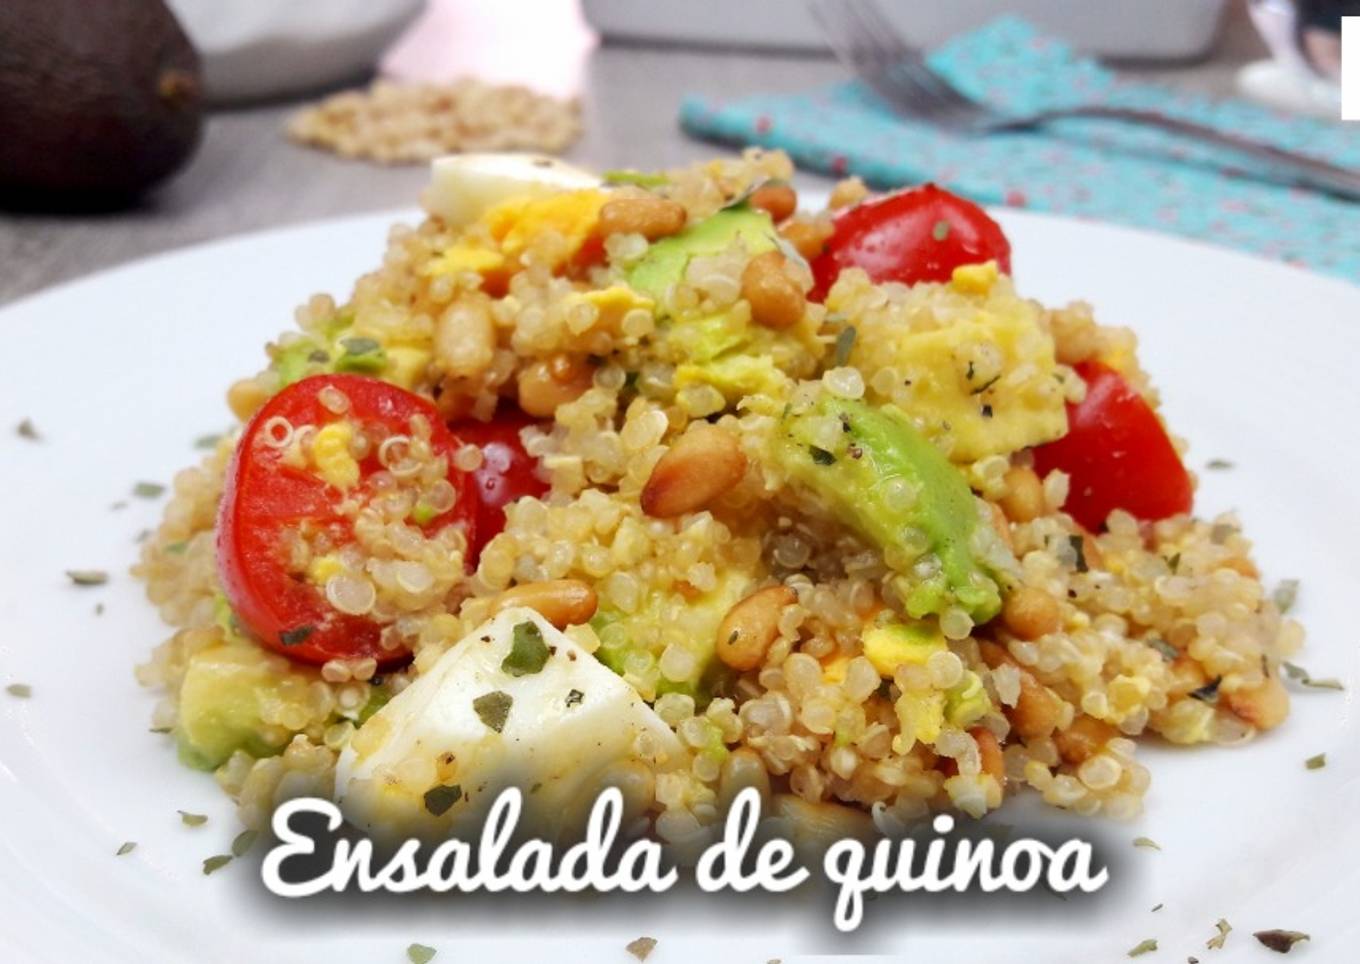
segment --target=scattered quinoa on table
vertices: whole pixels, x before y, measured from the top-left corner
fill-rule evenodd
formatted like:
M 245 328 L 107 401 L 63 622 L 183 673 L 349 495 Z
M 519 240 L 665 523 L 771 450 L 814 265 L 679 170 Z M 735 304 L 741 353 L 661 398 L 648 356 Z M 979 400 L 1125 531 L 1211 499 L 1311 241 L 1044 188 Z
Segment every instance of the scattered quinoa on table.
M 230 385 L 227 402 L 243 424 L 175 478 L 159 529 L 143 543 L 136 574 L 174 632 L 136 672 L 164 694 L 152 726 L 172 732 L 183 761 L 213 773 L 250 827 L 263 827 L 278 801 L 306 793 L 334 796 L 361 827 L 444 832 L 484 812 L 501 773 L 518 773 L 529 806 L 577 826 L 601 787 L 619 786 L 630 813 L 676 847 L 705 846 L 739 789 L 757 787 L 768 811 L 806 840 L 897 829 L 945 807 L 979 818 L 1022 791 L 1079 814 L 1136 817 L 1152 782 L 1136 751 L 1145 734 L 1183 745 L 1237 745 L 1284 722 L 1290 706 L 1279 668 L 1300 649 L 1304 632 L 1265 588 L 1239 519 L 1193 515 L 1194 484 L 1129 329 L 1103 326 L 1090 305 L 1041 306 L 1009 278 L 1009 242 L 981 209 L 930 186 L 876 198 L 854 183 L 838 192 L 838 210 L 800 211 L 784 154 L 752 152 L 664 173 L 592 175 L 547 159 L 467 157 L 436 161 L 422 223 L 393 228 L 387 250 L 342 302 L 318 293 L 297 309 L 295 327 L 267 347 L 268 365 Z M 1119 424 L 1121 450 L 1101 433 Z
M 300 111 L 289 120 L 287 131 L 293 140 L 340 154 L 387 164 L 422 163 L 455 151 L 532 150 L 559 153 L 572 143 L 580 133 L 580 109 L 575 101 L 558 99 L 518 86 L 499 86 L 465 78 L 450 84 L 403 84 L 379 80 L 366 89 L 340 92 Z

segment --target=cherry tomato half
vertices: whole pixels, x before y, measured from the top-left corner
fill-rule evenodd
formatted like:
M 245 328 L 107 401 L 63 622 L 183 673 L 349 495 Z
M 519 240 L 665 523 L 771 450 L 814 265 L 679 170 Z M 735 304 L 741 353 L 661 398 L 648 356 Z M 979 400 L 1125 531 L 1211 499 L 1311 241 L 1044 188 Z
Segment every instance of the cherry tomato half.
M 538 461 L 525 451 L 520 438 L 521 429 L 538 423 L 518 410 L 501 408 L 490 422 L 467 420 L 456 423 L 451 428 L 465 443 L 479 445 L 483 458 L 482 465 L 472 472 L 472 487 L 477 506 L 475 522 L 476 539 L 470 544 L 470 558 L 476 561 L 483 546 L 504 528 L 506 505 L 524 496 L 540 497 L 547 492 L 548 486 L 537 474 Z
M 323 541 L 332 551 L 354 541 L 352 524 L 340 503 L 365 498 L 372 492 L 372 477 L 382 470 L 377 445 L 358 463 L 357 479 L 343 491 L 326 481 L 310 458 L 279 443 L 311 426 L 314 431 L 342 420 L 371 438 L 411 435 L 411 418 L 422 415 L 430 426 L 432 452 L 449 460 L 448 480 L 456 495 L 452 508 L 430 518 L 412 517 L 408 520 L 430 535 L 448 525 L 462 525 L 470 544 L 476 537 L 474 516 L 476 509 L 467 475 L 453 467 L 453 455 L 462 443 L 446 428 L 430 401 L 380 380 L 353 374 L 309 376 L 286 388 L 269 400 L 246 426 L 229 467 L 218 517 L 218 564 L 224 592 L 238 619 L 264 644 L 294 659 L 319 664 L 334 658 L 354 659 L 372 656 L 386 667 L 407 656 L 380 647 L 381 626 L 371 618 L 342 613 L 328 602 L 323 588 L 292 564 L 290 550 L 298 537 Z M 339 415 L 322 403 L 322 391 L 335 388 L 348 401 L 348 410 Z
M 1110 512 L 1120 508 L 1143 520 L 1155 520 L 1190 511 L 1194 495 L 1189 475 L 1156 414 L 1119 373 L 1103 364 L 1085 361 L 1075 368 L 1088 387 L 1084 401 L 1067 407 L 1069 430 L 1064 437 L 1034 449 L 1036 469 L 1042 476 L 1057 468 L 1070 475 L 1070 492 L 1064 509 L 1085 528 L 1095 531 L 1103 527 Z
M 835 217 L 834 232 L 823 251 L 811 264 L 815 284 L 809 297 L 821 302 L 843 269 L 861 267 L 875 283 L 895 281 L 907 284 L 948 281 L 956 266 L 995 260 L 1002 272 L 1010 274 L 1010 244 L 999 226 L 980 206 L 931 184 L 864 201 Z

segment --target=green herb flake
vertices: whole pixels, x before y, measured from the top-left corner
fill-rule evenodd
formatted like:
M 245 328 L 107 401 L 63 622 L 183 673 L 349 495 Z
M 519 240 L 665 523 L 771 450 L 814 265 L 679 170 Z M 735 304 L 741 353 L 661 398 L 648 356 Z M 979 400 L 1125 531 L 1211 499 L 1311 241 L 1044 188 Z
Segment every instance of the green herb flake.
M 41 440 L 41 436 L 32 422 L 30 418 L 23 418 L 17 425 L 15 429 L 17 435 L 22 438 L 36 442 Z
M 427 811 L 435 816 L 441 816 L 454 806 L 463 795 L 461 785 L 438 785 L 425 792 L 423 801 Z
M 670 183 L 669 178 L 664 174 L 644 172 L 628 169 L 616 169 L 603 172 L 602 179 L 606 184 L 617 185 L 633 185 L 646 188 L 660 187 Z
M 178 810 L 182 822 L 185 826 L 194 827 L 198 827 L 203 825 L 208 821 L 208 817 L 205 815 Z
M 380 371 L 386 366 L 386 357 L 381 345 L 377 340 L 366 337 L 352 337 L 340 341 L 345 350 L 335 363 L 336 372 L 344 372 L 375 373 Z
M 480 720 L 489 728 L 498 733 L 502 733 L 513 703 L 513 698 L 507 693 L 498 690 L 490 692 L 478 697 L 473 700 L 473 708 Z
M 74 585 L 85 587 L 102 585 L 108 582 L 108 574 L 103 570 L 69 570 L 65 573 Z
M 1145 641 L 1148 645 L 1157 650 L 1164 660 L 1168 662 L 1174 662 L 1180 655 L 1180 651 L 1163 639 L 1159 637 L 1151 637 Z
M 280 643 L 284 646 L 292 646 L 300 644 L 308 639 L 316 631 L 316 627 L 311 625 L 304 625 L 288 630 L 280 631 L 279 637 Z
M 572 688 L 566 696 L 565 704 L 568 708 L 578 706 L 582 704 L 584 699 L 584 694 L 582 690 Z
M 843 367 L 848 363 L 857 337 L 857 330 L 854 325 L 844 327 L 836 337 L 834 351 L 834 367 Z
M 1221 458 L 1212 458 L 1206 464 L 1206 468 L 1210 470 L 1221 471 L 1233 469 L 1235 465 L 1232 461 Z
M 1158 944 L 1156 939 L 1145 939 L 1127 952 L 1128 958 L 1135 958 L 1157 950 Z
M 197 437 L 193 442 L 193 448 L 203 450 L 210 450 L 215 449 L 222 436 L 220 434 L 210 433 Z
M 822 466 L 828 466 L 836 463 L 836 458 L 834 454 L 826 450 L 814 445 L 809 445 L 809 451 L 813 462 Z
M 1222 676 L 1215 678 L 1207 684 L 1192 691 L 1188 694 L 1190 697 L 1215 706 L 1218 702 L 1219 690 L 1222 680 Z
M 407 947 L 406 952 L 408 960 L 412 964 L 428 964 L 438 953 L 437 949 L 429 946 L 417 943 L 412 943 Z
M 1133 846 L 1140 848 L 1160 851 L 1163 848 L 1149 837 L 1141 836 L 1134 839 Z
M 180 555 L 187 551 L 188 543 L 185 539 L 167 544 L 164 548 L 164 551 L 169 554 Z
M 548 648 L 537 624 L 529 620 L 516 625 L 513 630 L 512 646 L 510 652 L 501 663 L 501 670 L 514 677 L 536 674 L 542 670 L 549 656 Z
M 1304 764 L 1307 770 L 1317 770 L 1326 767 L 1326 753 L 1320 753 L 1305 760 Z
M 204 859 L 202 872 L 206 876 L 211 874 L 224 867 L 232 861 L 233 857 L 229 854 L 217 855 Z
M 645 961 L 657 945 L 657 939 L 649 937 L 640 937 L 626 945 L 625 949 L 639 961 Z
M 233 840 L 230 848 L 233 857 L 240 858 L 250 851 L 258 838 L 258 831 L 251 829 L 246 829 L 237 835 Z
M 1298 942 L 1311 940 L 1310 934 L 1289 930 L 1272 929 L 1255 932 L 1253 936 L 1266 947 L 1281 954 L 1289 953 L 1293 946 Z
M 937 220 L 932 229 L 932 236 L 936 242 L 943 242 L 949 235 L 951 227 L 949 222 L 945 220 Z
M 1295 664 L 1284 661 L 1281 665 L 1287 677 L 1298 682 L 1305 687 L 1342 691 L 1346 688 L 1340 680 L 1333 678 L 1318 679 L 1311 677 L 1307 670 Z
M 438 514 L 436 510 L 424 502 L 418 502 L 411 512 L 411 520 L 418 526 L 423 527 L 429 524 Z
M 20 699 L 29 699 L 32 695 L 32 689 L 30 685 L 22 683 L 14 683 L 6 686 L 6 692 L 11 696 Z
M 158 483 L 141 481 L 136 483 L 133 488 L 132 493 L 135 497 L 150 499 L 159 498 L 165 491 L 165 486 Z
M 1080 534 L 1069 535 L 1069 543 L 1075 555 L 1075 568 L 1078 573 L 1084 573 L 1089 571 L 1089 567 L 1086 560 L 1084 550 L 1084 537 Z
M 1297 599 L 1300 583 L 1299 579 L 1283 579 L 1272 592 L 1272 599 L 1282 614 L 1287 613 L 1291 610 Z
M 1214 924 L 1219 933 L 1206 942 L 1206 948 L 1211 949 L 1222 949 L 1228 935 L 1232 930 L 1231 925 L 1224 919 L 1221 918 Z
M 137 845 L 136 841 L 126 841 L 116 850 L 116 856 L 124 856 L 136 849 Z

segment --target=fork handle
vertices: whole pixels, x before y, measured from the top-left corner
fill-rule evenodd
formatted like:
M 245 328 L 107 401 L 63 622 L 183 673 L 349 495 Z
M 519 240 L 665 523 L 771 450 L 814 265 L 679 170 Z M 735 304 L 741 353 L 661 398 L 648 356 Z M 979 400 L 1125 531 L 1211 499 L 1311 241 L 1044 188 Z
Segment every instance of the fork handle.
M 1101 105 L 1068 107 L 986 125 L 989 130 L 1020 129 L 1043 124 L 1049 121 L 1077 117 L 1094 117 L 1122 120 L 1154 126 L 1234 150 L 1244 155 L 1269 162 L 1283 181 L 1293 185 L 1326 192 L 1351 200 L 1360 200 L 1360 172 L 1287 150 L 1240 135 L 1226 132 L 1204 125 L 1152 111 Z

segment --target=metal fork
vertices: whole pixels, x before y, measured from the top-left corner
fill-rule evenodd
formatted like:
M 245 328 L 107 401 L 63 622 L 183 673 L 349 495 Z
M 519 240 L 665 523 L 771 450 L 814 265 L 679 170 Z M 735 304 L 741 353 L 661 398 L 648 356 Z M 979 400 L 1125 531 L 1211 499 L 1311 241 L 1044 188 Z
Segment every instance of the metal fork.
M 1072 106 L 1023 115 L 1010 115 L 967 97 L 929 67 L 922 52 L 907 45 L 873 0 L 807 0 L 837 58 L 902 116 L 927 122 L 955 133 L 968 135 L 1034 128 L 1058 119 L 1084 117 L 1116 119 L 1158 127 L 1270 163 L 1264 179 L 1316 190 L 1360 201 L 1360 172 L 1245 137 L 1153 111 L 1094 104 Z

